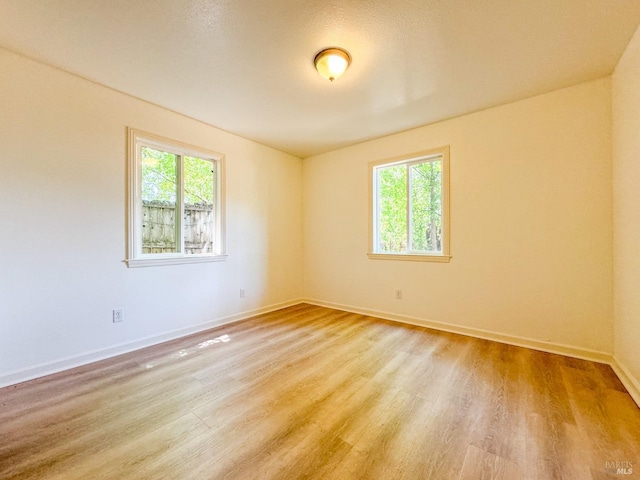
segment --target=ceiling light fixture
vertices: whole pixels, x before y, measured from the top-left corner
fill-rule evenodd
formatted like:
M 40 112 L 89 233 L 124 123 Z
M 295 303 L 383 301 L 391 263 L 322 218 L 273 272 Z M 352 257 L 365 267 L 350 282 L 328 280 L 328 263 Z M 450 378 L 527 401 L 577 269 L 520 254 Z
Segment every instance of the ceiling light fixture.
M 343 74 L 351 63 L 351 56 L 345 50 L 338 48 L 328 48 L 321 51 L 315 56 L 314 61 L 315 66 L 320 75 L 332 82 Z

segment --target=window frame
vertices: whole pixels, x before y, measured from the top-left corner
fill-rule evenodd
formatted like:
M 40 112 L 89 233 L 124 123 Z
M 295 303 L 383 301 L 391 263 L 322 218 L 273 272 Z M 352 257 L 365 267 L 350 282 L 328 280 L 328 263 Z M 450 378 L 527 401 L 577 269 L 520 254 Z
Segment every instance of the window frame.
M 397 157 L 370 162 L 368 179 L 369 183 L 369 225 L 368 258 L 375 260 L 390 260 L 436 262 L 449 262 L 451 258 L 450 249 L 450 146 L 444 146 Z M 442 163 L 441 195 L 442 215 L 442 253 L 428 252 L 409 252 L 393 253 L 376 251 L 378 203 L 377 179 L 376 172 L 378 168 L 402 165 L 410 166 L 428 161 L 431 159 L 440 159 Z M 410 204 L 411 190 L 407 187 L 407 216 L 410 216 Z M 407 224 L 407 240 L 411 234 L 410 220 Z M 410 175 L 408 175 L 406 186 L 410 186 Z
M 128 157 L 127 234 L 127 257 L 125 261 L 128 267 L 141 267 L 222 261 L 226 260 L 225 247 L 225 220 L 224 195 L 225 156 L 219 153 L 132 128 L 128 128 Z M 179 215 L 176 211 L 177 232 L 180 252 L 142 254 L 142 174 L 141 153 L 143 146 L 184 157 L 189 156 L 212 161 L 216 167 L 214 192 L 215 238 L 215 251 L 211 253 L 184 254 L 184 234 L 182 217 L 184 213 L 184 205 L 183 201 L 184 191 L 183 161 L 179 161 L 177 175 L 179 187 L 176 202 L 182 211 Z

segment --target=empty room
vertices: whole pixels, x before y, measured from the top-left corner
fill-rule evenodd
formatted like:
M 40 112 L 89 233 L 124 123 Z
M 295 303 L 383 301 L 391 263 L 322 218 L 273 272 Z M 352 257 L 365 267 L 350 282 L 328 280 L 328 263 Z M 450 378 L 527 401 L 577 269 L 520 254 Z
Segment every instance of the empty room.
M 0 214 L 0 479 L 215 479 L 381 479 L 591 479 L 640 478 L 640 52 L 640 2 L 601 0 L 377 1 L 67 0 L 0 0 Z

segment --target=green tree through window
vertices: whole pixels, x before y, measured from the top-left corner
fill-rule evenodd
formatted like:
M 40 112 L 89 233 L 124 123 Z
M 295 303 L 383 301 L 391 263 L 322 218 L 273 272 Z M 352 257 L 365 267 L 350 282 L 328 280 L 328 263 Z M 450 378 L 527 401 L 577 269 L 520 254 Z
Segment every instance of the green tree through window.
M 448 194 L 446 180 L 448 164 L 448 149 L 443 149 L 442 153 L 429 154 L 405 160 L 389 162 L 377 162 L 371 166 L 373 186 L 372 210 L 373 222 L 372 254 L 426 255 L 447 256 L 448 246 L 446 242 L 447 230 Z
M 140 266 L 216 261 L 224 256 L 222 192 L 223 156 L 153 135 L 131 130 L 129 134 L 130 148 L 130 191 L 129 266 Z

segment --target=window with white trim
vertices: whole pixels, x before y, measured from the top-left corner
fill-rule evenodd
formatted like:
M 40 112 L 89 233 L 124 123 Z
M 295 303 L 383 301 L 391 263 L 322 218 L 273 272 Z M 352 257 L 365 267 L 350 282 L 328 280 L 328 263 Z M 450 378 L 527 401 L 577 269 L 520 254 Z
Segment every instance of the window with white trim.
M 370 216 L 371 220 L 369 257 L 373 259 L 388 259 L 448 262 L 450 258 L 449 249 L 449 146 L 418 153 L 403 158 L 370 163 Z
M 131 267 L 217 261 L 224 259 L 224 219 L 223 196 L 224 155 L 129 128 L 129 220 L 127 265 Z

